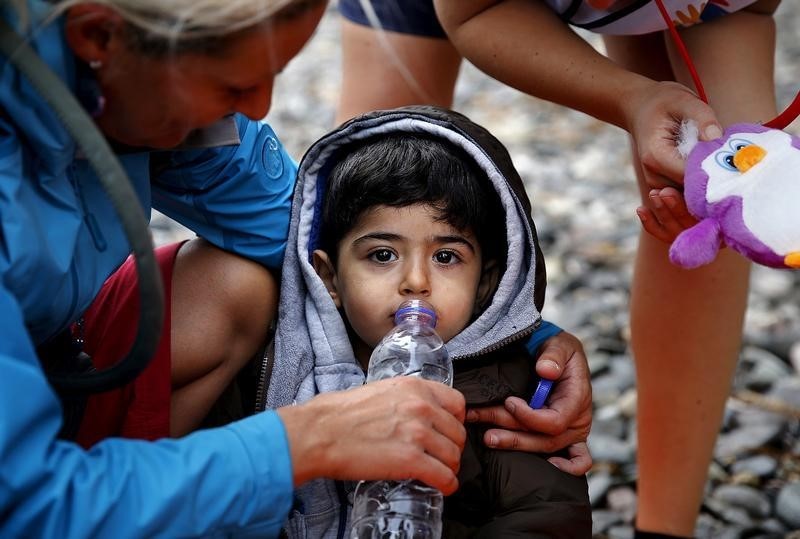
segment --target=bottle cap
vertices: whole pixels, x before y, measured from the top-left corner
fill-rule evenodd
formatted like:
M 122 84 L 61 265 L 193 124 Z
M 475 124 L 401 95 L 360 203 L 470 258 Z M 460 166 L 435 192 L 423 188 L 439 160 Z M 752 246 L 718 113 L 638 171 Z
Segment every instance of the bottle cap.
M 532 409 L 540 409 L 544 404 L 548 396 L 553 384 L 552 380 L 541 379 L 538 383 L 529 404 Z
M 431 325 L 435 327 L 437 320 L 436 312 L 433 308 L 433 306 L 423 300 L 414 299 L 405 301 L 399 306 L 395 314 L 395 323 L 398 323 L 402 320 L 410 315 L 419 315 L 426 318 L 430 318 L 431 322 Z

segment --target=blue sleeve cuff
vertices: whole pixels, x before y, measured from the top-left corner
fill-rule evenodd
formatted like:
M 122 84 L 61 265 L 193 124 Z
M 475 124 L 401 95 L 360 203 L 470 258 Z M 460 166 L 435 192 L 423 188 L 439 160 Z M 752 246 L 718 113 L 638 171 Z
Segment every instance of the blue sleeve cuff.
M 546 340 L 553 336 L 554 336 L 563 331 L 560 327 L 550 322 L 542 320 L 541 324 L 534 332 L 525 345 L 528 352 L 533 357 L 537 354 L 540 347 Z

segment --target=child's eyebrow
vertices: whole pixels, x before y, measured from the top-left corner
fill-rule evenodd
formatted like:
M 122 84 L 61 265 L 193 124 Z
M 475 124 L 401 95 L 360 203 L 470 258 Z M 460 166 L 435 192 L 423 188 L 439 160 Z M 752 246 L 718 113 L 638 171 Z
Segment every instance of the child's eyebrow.
M 457 243 L 465 245 L 467 247 L 474 253 L 475 249 L 473 245 L 469 240 L 462 236 L 458 235 L 445 235 L 443 236 L 434 236 L 433 240 L 436 243 Z
M 371 232 L 359 237 L 353 241 L 353 245 L 358 245 L 358 244 L 368 240 L 394 241 L 398 241 L 404 239 L 404 237 L 398 234 L 386 232 Z
M 407 239 L 399 234 L 387 232 L 371 232 L 359 237 L 352 242 L 354 246 L 369 240 L 390 241 L 401 241 Z M 473 244 L 462 235 L 445 235 L 433 236 L 432 241 L 437 244 L 454 243 L 465 245 L 470 251 L 475 252 L 475 248 Z

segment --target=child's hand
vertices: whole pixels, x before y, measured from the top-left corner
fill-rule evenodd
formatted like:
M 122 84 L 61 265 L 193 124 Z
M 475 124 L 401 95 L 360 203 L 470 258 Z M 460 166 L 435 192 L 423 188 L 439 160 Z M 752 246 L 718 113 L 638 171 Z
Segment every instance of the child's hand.
M 627 128 L 633 139 L 641 162 L 646 184 L 653 189 L 660 189 L 666 187 L 680 187 L 683 183 L 685 161 L 678 150 L 681 121 L 692 120 L 698 125 L 700 140 L 711 140 L 722 136 L 722 130 L 712 109 L 685 86 L 674 82 L 655 82 L 637 91 L 627 102 Z
M 487 430 L 483 440 L 489 447 L 534 452 L 552 453 L 567 448 L 569 458 L 552 457 L 548 460 L 559 468 L 574 475 L 582 475 L 590 469 L 592 461 L 585 443 L 591 426 L 592 399 L 588 364 L 580 341 L 567 332 L 562 332 L 543 342 L 536 366 L 538 374 L 543 378 L 557 380 L 543 409 L 532 410 L 526 401 L 516 397 L 509 397 L 503 406 L 490 406 L 467 410 L 467 421 L 493 424 L 501 428 Z
M 671 244 L 682 231 L 695 225 L 697 221 L 688 211 L 682 193 L 671 187 L 650 190 L 648 203 L 644 206 L 637 208 L 636 212 L 645 230 L 653 236 L 662 241 Z

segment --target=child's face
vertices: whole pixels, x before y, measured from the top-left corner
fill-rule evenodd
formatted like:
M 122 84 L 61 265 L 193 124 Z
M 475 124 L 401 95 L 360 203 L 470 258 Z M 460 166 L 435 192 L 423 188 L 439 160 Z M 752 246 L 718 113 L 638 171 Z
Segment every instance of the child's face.
M 446 341 L 458 334 L 470 321 L 479 303 L 484 301 L 493 288 L 490 278 L 482 278 L 482 256 L 478 240 L 471 231 L 458 230 L 446 222 L 436 220 L 436 209 L 426 204 L 417 204 L 400 208 L 381 206 L 370 209 L 360 217 L 355 227 L 340 241 L 337 266 L 333 268 L 326 253 L 315 250 L 314 264 L 336 304 L 342 310 L 361 343 L 353 343 L 358 359 L 365 361 L 375 346 L 393 326 L 394 313 L 402 301 L 410 299 L 423 299 L 433 305 L 437 314 L 437 332 Z

